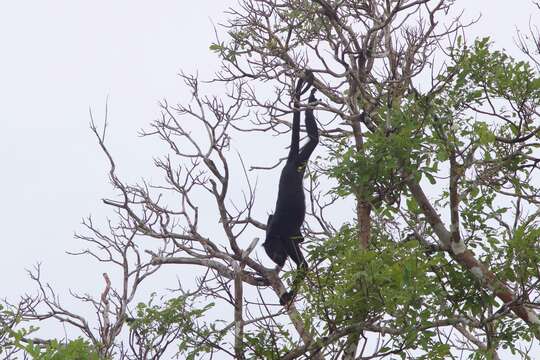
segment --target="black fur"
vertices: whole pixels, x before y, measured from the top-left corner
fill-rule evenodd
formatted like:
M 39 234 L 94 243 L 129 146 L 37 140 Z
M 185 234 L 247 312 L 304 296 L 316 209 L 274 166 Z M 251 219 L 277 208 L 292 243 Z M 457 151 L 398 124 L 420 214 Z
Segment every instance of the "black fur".
M 305 123 L 309 141 L 299 150 L 299 143 L 300 121 L 299 98 L 311 85 L 313 75 L 308 72 L 307 86 L 303 89 L 304 80 L 299 79 L 294 97 L 294 106 L 291 145 L 287 160 L 280 177 L 278 195 L 274 214 L 268 217 L 265 243 L 263 245 L 268 256 L 281 268 L 289 256 L 296 264 L 299 271 L 293 282 L 292 290 L 282 295 L 279 302 L 283 305 L 290 302 L 295 295 L 296 289 L 303 278 L 307 269 L 307 263 L 304 258 L 299 245 L 304 240 L 300 230 L 304 221 L 306 208 L 303 186 L 303 178 L 307 161 L 317 145 L 319 138 L 317 126 L 313 113 L 313 109 L 306 109 L 305 114 Z M 313 88 L 309 98 L 309 104 L 316 102 Z

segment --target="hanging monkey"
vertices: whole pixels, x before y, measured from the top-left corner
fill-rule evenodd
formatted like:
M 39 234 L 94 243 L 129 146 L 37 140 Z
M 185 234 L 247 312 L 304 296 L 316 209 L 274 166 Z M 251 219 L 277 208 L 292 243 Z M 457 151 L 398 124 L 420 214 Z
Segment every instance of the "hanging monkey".
M 313 108 L 305 109 L 305 125 L 309 140 L 303 147 L 299 149 L 300 115 L 299 107 L 300 96 L 308 90 L 314 80 L 312 71 L 306 71 L 306 80 L 299 79 L 294 94 L 294 103 L 291 144 L 287 160 L 280 177 L 277 200 L 274 214 L 268 217 L 265 242 L 263 246 L 267 254 L 277 265 L 279 271 L 284 265 L 288 256 L 297 264 L 298 272 L 295 277 L 291 290 L 280 297 L 280 304 L 284 305 L 290 303 L 296 294 L 297 289 L 305 275 L 308 266 L 299 245 L 304 239 L 301 233 L 300 229 L 304 221 L 306 209 L 303 185 L 303 179 L 307 162 L 318 143 L 319 139 L 317 124 L 313 114 Z M 312 89 L 309 98 L 309 104 L 312 105 L 317 101 L 314 95 L 317 89 Z M 302 89 L 305 82 L 306 86 Z

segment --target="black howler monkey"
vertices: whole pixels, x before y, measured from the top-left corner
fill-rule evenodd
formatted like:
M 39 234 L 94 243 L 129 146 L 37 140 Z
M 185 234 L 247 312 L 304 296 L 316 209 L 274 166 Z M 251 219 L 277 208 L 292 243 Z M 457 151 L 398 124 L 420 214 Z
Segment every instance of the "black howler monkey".
M 313 108 L 305 109 L 305 125 L 309 140 L 301 149 L 299 148 L 300 116 L 299 106 L 300 95 L 306 92 L 313 83 L 313 75 L 309 70 L 306 74 L 306 81 L 299 79 L 295 90 L 291 145 L 287 160 L 280 177 L 278 195 L 274 214 L 268 217 L 265 243 L 263 245 L 268 256 L 276 263 L 279 268 L 283 267 L 288 256 L 297 264 L 299 272 L 293 281 L 292 289 L 280 297 L 280 303 L 284 305 L 290 302 L 294 297 L 298 286 L 307 271 L 307 263 L 304 258 L 299 245 L 304 240 L 300 230 L 304 221 L 306 208 L 303 186 L 303 178 L 307 161 L 317 145 L 319 140 L 318 129 L 313 113 Z M 315 94 L 316 88 L 310 92 L 309 103 L 312 104 L 316 102 Z M 302 89 L 305 81 L 306 87 Z

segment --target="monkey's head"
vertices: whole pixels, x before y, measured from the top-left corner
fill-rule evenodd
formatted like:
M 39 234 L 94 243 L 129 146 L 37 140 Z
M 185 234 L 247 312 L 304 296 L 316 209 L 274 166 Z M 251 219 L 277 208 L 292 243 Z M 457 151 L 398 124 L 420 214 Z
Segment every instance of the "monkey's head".
M 272 261 L 282 268 L 285 263 L 287 256 L 285 249 L 283 247 L 283 242 L 281 241 L 279 233 L 275 229 L 273 225 L 273 215 L 269 215 L 267 223 L 266 234 L 266 239 L 263 245 L 265 251 Z

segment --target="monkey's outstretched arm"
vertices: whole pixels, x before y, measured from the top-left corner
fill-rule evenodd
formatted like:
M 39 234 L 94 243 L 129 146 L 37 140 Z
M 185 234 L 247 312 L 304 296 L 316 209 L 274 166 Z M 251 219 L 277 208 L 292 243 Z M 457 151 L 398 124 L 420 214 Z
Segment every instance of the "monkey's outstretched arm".
M 303 163 L 307 162 L 312 153 L 316 147 L 319 141 L 319 135 L 316 121 L 313 112 L 313 108 L 308 108 L 305 114 L 305 118 L 306 132 L 307 130 L 309 140 L 307 144 L 300 150 L 298 158 L 299 163 L 303 164 Z M 309 99 L 309 104 L 312 105 L 316 103 L 315 93 L 317 89 L 312 89 Z
M 300 94 L 298 93 L 301 88 L 303 83 L 303 79 L 299 79 L 297 84 L 296 89 L 294 96 L 294 102 L 293 119 L 291 137 L 291 141 L 290 148 L 288 156 L 288 161 L 293 161 L 297 158 L 299 151 L 299 142 L 300 122 L 299 99 Z

